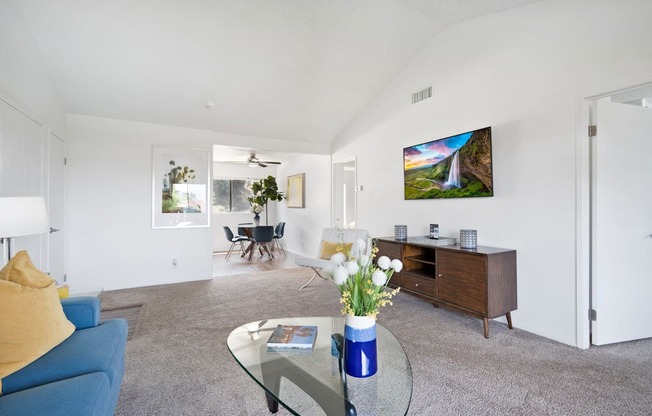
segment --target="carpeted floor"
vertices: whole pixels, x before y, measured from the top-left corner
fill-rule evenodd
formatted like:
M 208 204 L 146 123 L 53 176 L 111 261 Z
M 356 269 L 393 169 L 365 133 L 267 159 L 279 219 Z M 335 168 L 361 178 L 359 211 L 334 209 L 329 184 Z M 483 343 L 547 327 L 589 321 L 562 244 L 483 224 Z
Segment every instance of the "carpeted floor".
M 127 320 L 128 326 L 128 333 L 127 340 L 131 339 L 137 331 L 138 319 L 142 305 L 135 305 L 129 306 L 122 307 L 115 309 L 102 309 L 101 312 L 100 320 L 103 321 L 116 318 L 121 318 Z
M 483 339 L 481 320 L 440 308 L 405 294 L 398 294 L 393 305 L 381 311 L 379 322 L 393 332 L 402 344 L 411 362 L 413 374 L 413 396 L 408 415 L 652 415 L 652 339 L 580 350 L 516 329 L 511 331 L 499 322 L 490 322 L 490 339 Z M 338 292 L 332 283 L 317 279 L 303 291 L 296 289 L 312 275 L 308 269 L 290 269 L 212 279 L 205 281 L 105 292 L 101 296 L 103 308 L 113 309 L 142 304 L 136 331 L 127 345 L 126 371 L 116 415 L 269 415 L 262 390 L 236 363 L 225 346 L 228 334 L 241 324 L 273 317 L 296 316 L 339 316 Z M 284 408 L 277 415 L 290 414 Z

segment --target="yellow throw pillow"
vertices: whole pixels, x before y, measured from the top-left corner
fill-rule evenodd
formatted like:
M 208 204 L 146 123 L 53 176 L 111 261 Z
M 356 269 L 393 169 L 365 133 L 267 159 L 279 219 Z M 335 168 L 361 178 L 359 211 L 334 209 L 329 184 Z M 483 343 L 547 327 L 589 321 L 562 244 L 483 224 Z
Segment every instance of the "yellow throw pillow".
M 322 240 L 321 243 L 321 253 L 320 258 L 329 260 L 335 253 L 341 252 L 348 258 L 350 254 L 352 243 L 348 243 L 330 242 Z
M 57 286 L 58 294 L 59 292 L 59 297 L 60 299 L 64 299 L 69 297 L 69 287 L 67 284 L 63 284 L 65 285 Z
M 26 251 L 19 251 L 0 272 L 0 332 L 0 379 L 21 369 L 34 361 L 68 338 L 75 331 L 75 326 L 66 318 L 61 305 L 55 281 L 35 267 Z

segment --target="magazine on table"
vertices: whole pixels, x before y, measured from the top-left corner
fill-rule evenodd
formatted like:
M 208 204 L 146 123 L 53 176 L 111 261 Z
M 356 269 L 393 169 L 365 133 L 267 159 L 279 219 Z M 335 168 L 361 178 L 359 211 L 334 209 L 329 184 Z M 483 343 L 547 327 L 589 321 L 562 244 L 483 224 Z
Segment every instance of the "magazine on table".
M 294 351 L 309 352 L 313 349 L 317 334 L 317 326 L 295 325 L 283 325 L 279 324 L 270 337 L 267 343 L 267 352 L 274 352 Z

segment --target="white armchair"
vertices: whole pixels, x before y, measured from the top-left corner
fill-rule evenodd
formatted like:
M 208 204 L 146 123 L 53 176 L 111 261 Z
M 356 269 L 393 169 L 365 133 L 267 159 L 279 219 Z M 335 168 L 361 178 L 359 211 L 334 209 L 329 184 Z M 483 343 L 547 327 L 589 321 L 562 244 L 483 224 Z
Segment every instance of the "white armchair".
M 298 289 L 302 289 L 309 285 L 317 275 L 324 279 L 328 279 L 321 274 L 321 270 L 329 265 L 330 258 L 343 243 L 347 252 L 349 251 L 353 243 L 358 239 L 363 239 L 366 243 L 366 254 L 371 254 L 371 238 L 367 230 L 361 229 L 348 229 L 326 228 L 322 230 L 322 235 L 318 250 L 317 257 L 296 257 L 295 262 L 298 266 L 309 267 L 315 272 L 311 279 Z

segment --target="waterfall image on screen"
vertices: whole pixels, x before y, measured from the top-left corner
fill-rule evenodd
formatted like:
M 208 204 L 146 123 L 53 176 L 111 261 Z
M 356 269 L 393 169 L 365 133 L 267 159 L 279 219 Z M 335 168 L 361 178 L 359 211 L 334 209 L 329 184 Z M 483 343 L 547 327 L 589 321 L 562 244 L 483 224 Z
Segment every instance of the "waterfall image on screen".
M 492 158 L 491 141 L 491 127 L 484 128 L 408 147 L 403 149 L 404 171 L 404 185 L 405 199 L 411 200 L 416 199 L 477 197 L 493 196 Z

